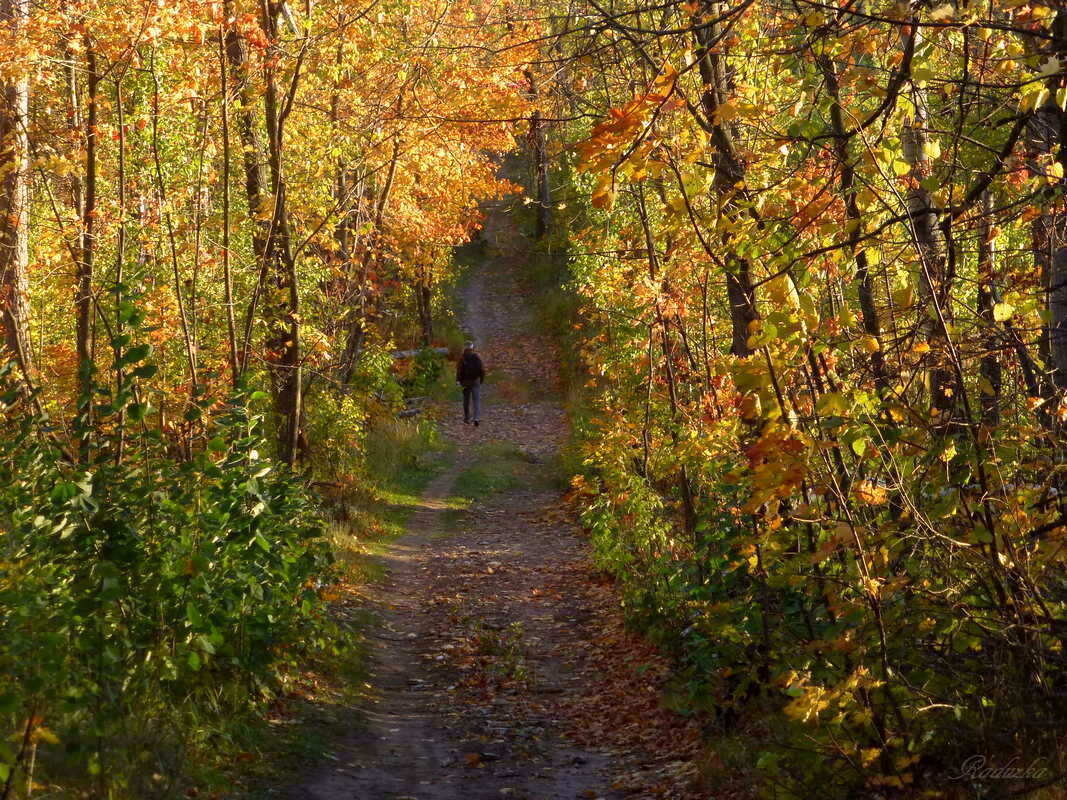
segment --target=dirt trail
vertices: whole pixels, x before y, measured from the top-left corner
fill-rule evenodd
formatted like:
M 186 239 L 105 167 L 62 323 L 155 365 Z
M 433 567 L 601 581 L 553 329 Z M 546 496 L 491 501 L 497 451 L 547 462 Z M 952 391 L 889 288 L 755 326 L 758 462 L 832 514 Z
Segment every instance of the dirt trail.
M 453 465 L 429 485 L 404 534 L 385 556 L 389 573 L 376 607 L 381 625 L 373 635 L 372 680 L 378 699 L 346 740 L 336 748 L 337 759 L 285 793 L 294 800 L 478 800 L 482 798 L 611 798 L 623 796 L 611 787 L 623 768 L 615 752 L 578 746 L 563 737 L 562 703 L 588 679 L 576 671 L 597 612 L 559 583 L 564 577 L 587 573 L 587 545 L 559 511 L 560 497 L 551 466 L 566 430 L 559 398 L 556 353 L 551 342 L 535 333 L 531 312 L 515 276 L 523 245 L 503 205 L 491 211 L 485 231 L 487 256 L 470 277 L 464 292 L 463 323 L 478 345 L 491 377 L 483 392 L 482 427 L 464 426 L 454 409 L 442 427 L 457 449 Z M 497 450 L 505 453 L 504 467 L 510 471 L 509 488 L 491 493 L 460 513 L 448 500 L 459 477 Z

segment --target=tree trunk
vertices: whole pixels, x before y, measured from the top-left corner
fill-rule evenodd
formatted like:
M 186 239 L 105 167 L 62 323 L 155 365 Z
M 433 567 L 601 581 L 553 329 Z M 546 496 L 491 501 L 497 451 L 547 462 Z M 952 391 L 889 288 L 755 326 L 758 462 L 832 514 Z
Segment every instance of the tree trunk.
M 1002 369 L 999 356 L 1000 338 L 997 333 L 997 325 L 993 310 L 997 298 L 996 285 L 996 268 L 992 226 L 992 197 L 987 191 L 982 198 L 982 214 L 978 226 L 978 271 L 977 312 L 984 324 L 983 351 L 978 371 L 984 383 L 981 387 L 981 419 L 983 424 L 992 428 L 1000 423 L 1000 400 L 1002 385 Z
M 830 57 L 818 56 L 831 104 L 830 110 L 831 124 L 835 137 L 835 148 L 840 170 L 839 187 L 844 204 L 849 236 L 849 250 L 856 262 L 856 272 L 854 280 L 860 305 L 864 330 L 867 335 L 880 343 L 880 319 L 875 305 L 873 282 L 870 275 L 870 266 L 866 251 L 859 248 L 863 230 L 862 218 L 858 205 L 855 183 L 855 165 L 850 152 L 848 134 L 840 101 L 840 89 L 836 69 Z M 884 355 L 880 347 L 872 353 L 870 359 L 875 385 L 881 394 L 888 389 Z
M 713 189 L 723 200 L 723 214 L 736 218 L 740 213 L 733 198 L 745 173 L 745 167 L 737 151 L 734 132 L 729 122 L 718 120 L 717 110 L 727 100 L 730 81 L 723 55 L 710 45 L 718 38 L 718 25 L 695 24 L 694 29 L 695 47 L 702 84 L 701 104 L 707 118 L 706 122 L 711 135 L 715 172 Z M 722 238 L 727 251 L 726 287 L 732 325 L 732 338 L 731 351 L 735 356 L 746 357 L 753 353 L 748 344 L 752 323 L 758 319 L 755 288 L 752 282 L 749 262 L 737 256 L 729 245 L 731 234 L 723 233 Z M 702 6 L 702 14 L 708 17 L 719 16 L 719 2 L 705 2 Z M 693 22 L 701 23 L 698 16 Z
M 237 389 L 240 379 L 240 371 L 234 310 L 233 287 L 231 269 L 230 236 L 231 230 L 230 223 L 231 203 L 230 180 L 231 161 L 229 111 L 231 102 L 226 47 L 226 36 L 224 29 L 220 28 L 218 41 L 221 97 L 221 107 L 223 218 L 222 245 L 224 294 L 229 362 L 232 387 Z
M 674 370 L 674 354 L 668 329 L 669 323 L 663 313 L 661 301 L 657 298 L 655 303 L 656 325 L 659 329 L 671 416 L 670 435 L 675 448 L 679 443 L 678 429 L 680 417 L 680 412 L 677 382 Z M 679 467 L 677 482 L 682 503 L 683 521 L 686 533 L 690 536 L 695 535 L 697 522 L 696 506 L 692 482 L 686 464 L 682 463 Z M 658 273 L 658 255 L 649 224 L 643 192 L 638 192 L 636 196 L 639 216 L 643 230 L 647 254 L 649 279 L 654 285 L 658 283 L 664 288 L 663 278 Z
M 278 93 L 275 67 L 269 63 L 265 67 L 264 107 L 268 144 L 268 164 L 274 204 L 264 258 L 264 268 L 269 274 L 268 280 L 274 289 L 264 307 L 264 315 L 267 325 L 266 347 L 268 364 L 272 375 L 275 411 L 279 422 L 279 448 L 282 459 L 291 466 L 296 463 L 300 449 L 300 426 L 302 418 L 302 381 L 300 303 L 295 260 L 292 250 L 287 203 L 287 188 L 283 160 L 284 127 L 286 110 L 291 107 L 292 95 L 296 90 L 297 75 L 293 76 L 288 95 L 283 98 Z M 277 27 L 277 10 L 271 10 L 262 16 L 263 30 L 271 44 L 270 57 L 276 57 Z
M 236 117 L 238 132 L 242 147 L 245 190 L 250 218 L 256 220 L 252 233 L 252 250 L 261 271 L 256 289 L 246 311 L 241 351 L 239 355 L 239 368 L 242 373 L 247 367 L 254 320 L 259 297 L 265 285 L 267 265 L 266 244 L 270 229 L 270 220 L 262 213 L 263 191 L 266 183 L 264 150 L 256 124 L 254 111 L 257 95 L 249 80 L 249 67 L 245 43 L 231 22 L 225 40 L 226 54 L 232 71 L 229 76 L 232 81 L 234 95 L 237 100 Z M 234 20 L 234 0 L 224 0 L 224 14 L 227 21 Z
M 938 428 L 943 429 L 952 422 L 958 391 L 953 372 L 946 362 L 949 357 L 946 326 L 952 322 L 951 295 L 952 276 L 947 273 L 945 248 L 931 194 L 922 184 L 932 174 L 930 161 L 927 104 L 925 89 L 912 85 L 913 118 L 905 124 L 901 137 L 904 161 L 909 165 L 911 179 L 906 198 L 910 234 L 919 259 L 918 274 L 920 294 L 917 325 L 919 336 L 930 345 L 929 358 L 932 362 L 927 372 L 931 408 L 936 412 Z M 910 36 L 919 37 L 921 28 L 913 26 Z
M 530 117 L 529 136 L 534 165 L 537 202 L 537 212 L 535 234 L 538 239 L 543 238 L 549 230 L 551 218 L 551 194 L 549 180 L 548 156 L 544 129 L 545 125 L 540 109 L 535 109 Z M 524 74 L 529 85 L 529 94 L 532 101 L 536 103 L 539 95 L 537 83 L 532 71 L 527 69 Z
M 418 305 L 421 333 L 421 342 L 424 347 L 431 347 L 434 333 L 433 329 L 432 306 L 432 291 L 427 281 L 424 277 L 415 288 L 418 296 Z
M 346 312 L 350 315 L 349 329 L 347 334 L 345 351 L 342 361 L 342 383 L 350 383 L 365 334 L 367 310 L 368 286 L 370 268 L 375 261 L 374 248 L 377 239 L 381 234 L 385 216 L 393 186 L 400 153 L 400 140 L 398 136 L 394 139 L 390 161 L 384 185 L 378 195 L 374 210 L 373 224 L 365 246 L 358 278 L 358 286 L 354 307 Z M 401 109 L 401 103 L 398 98 L 397 107 L 398 116 Z
M 92 284 L 94 267 L 97 170 L 97 93 L 99 80 L 96 55 L 91 41 L 86 35 L 87 101 L 85 129 L 86 152 L 81 242 L 75 277 L 76 344 L 79 396 L 79 412 L 85 415 L 83 430 L 88 431 L 92 402 L 92 363 L 93 359 L 92 338 L 93 305 Z M 83 456 L 86 442 L 82 441 Z
M 530 125 L 530 135 L 535 163 L 538 207 L 535 233 L 538 239 L 543 238 L 549 230 L 551 214 L 551 195 L 549 181 L 548 156 L 543 123 L 540 110 L 535 110 L 531 116 Z
M 1062 209 L 1063 199 L 1057 196 L 1048 200 L 1050 207 L 1031 225 L 1033 257 L 1044 287 L 1048 320 L 1043 330 L 1040 350 L 1048 372 L 1045 391 L 1046 398 L 1067 388 L 1067 216 Z M 1067 115 L 1054 100 L 1063 79 L 1057 74 L 1050 77 L 1046 84 L 1051 96 L 1043 106 L 1035 111 L 1027 130 L 1027 142 L 1031 157 L 1049 154 L 1057 145 L 1059 149 L 1057 157 L 1061 165 L 1067 166 Z M 1067 57 L 1067 10 L 1059 9 L 1052 27 L 1053 38 L 1050 50 L 1062 63 Z
M 4 331 L 4 340 L 9 356 L 17 362 L 27 383 L 32 381 L 34 368 L 28 328 L 30 312 L 28 302 L 28 141 L 26 132 L 29 95 L 28 78 L 20 77 L 2 87 L 3 103 L 0 109 L 0 166 L 3 176 L 0 186 L 0 302 Z M 0 0 L 0 23 L 17 32 L 26 24 L 29 14 L 29 0 Z

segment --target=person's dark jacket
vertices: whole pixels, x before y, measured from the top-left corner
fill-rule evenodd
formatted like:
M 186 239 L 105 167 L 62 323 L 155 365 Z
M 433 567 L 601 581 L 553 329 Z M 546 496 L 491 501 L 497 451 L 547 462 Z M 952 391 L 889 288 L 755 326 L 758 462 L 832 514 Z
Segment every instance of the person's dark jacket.
M 481 359 L 474 351 L 467 351 L 461 357 L 457 365 L 456 376 L 456 380 L 461 384 L 465 386 L 472 386 L 478 382 L 484 382 L 485 373 Z

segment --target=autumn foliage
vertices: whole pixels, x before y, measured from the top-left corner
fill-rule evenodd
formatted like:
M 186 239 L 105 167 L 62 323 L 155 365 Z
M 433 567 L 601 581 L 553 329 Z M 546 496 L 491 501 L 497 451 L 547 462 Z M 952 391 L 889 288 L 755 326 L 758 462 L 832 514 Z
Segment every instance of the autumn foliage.
M 207 735 L 195 725 L 268 701 L 303 656 L 340 646 L 325 614 L 323 591 L 334 577 L 312 479 L 346 493 L 376 479 L 362 472 L 368 420 L 396 414 L 406 387 L 441 371 L 433 352 L 394 368 L 391 350 L 441 344 L 442 288 L 455 277 L 450 252 L 479 230 L 479 203 L 510 189 L 497 175 L 499 156 L 513 148 L 516 126 L 529 112 L 522 70 L 536 37 L 528 14 L 486 2 L 284 3 L 232 0 L 0 2 L 0 305 L 5 336 L 0 526 L 0 797 L 26 796 L 43 786 L 95 796 L 150 796 L 183 791 L 188 766 L 166 762 L 183 747 L 204 747 Z
M 1032 788 L 1062 772 L 1065 594 L 1063 444 L 1067 379 L 1063 185 L 1066 16 L 1055 5 L 1011 0 L 986 5 L 809 3 L 590 4 L 584 28 L 570 35 L 566 76 L 556 87 L 560 113 L 598 107 L 595 123 L 570 122 L 561 164 L 575 319 L 586 380 L 580 428 L 584 466 L 575 484 L 601 560 L 625 585 L 632 614 L 676 648 L 694 707 L 708 711 L 725 737 L 750 736 L 741 764 L 757 766 L 786 797 L 889 796 L 978 790 L 957 774 L 965 759 L 978 753 L 995 763 L 1040 761 L 1038 772 L 1001 788 Z
M 632 620 L 670 649 L 687 710 L 704 715 L 716 764 L 785 797 L 930 796 L 990 792 L 987 779 L 959 773 L 969 757 L 1034 766 L 995 791 L 1035 791 L 1064 773 L 1067 441 L 1067 10 L 1044 0 L 975 3 L 774 1 L 496 3 L 486 0 L 366 3 L 175 0 L 158 2 L 0 0 L 0 306 L 6 343 L 0 479 L 0 798 L 32 791 L 35 762 L 99 793 L 144 792 L 126 723 L 143 697 L 169 709 L 269 697 L 304 644 L 329 648 L 322 590 L 331 574 L 311 479 L 352 490 L 369 417 L 396 412 L 403 389 L 440 369 L 429 349 L 398 375 L 390 350 L 436 344 L 453 249 L 477 233 L 480 203 L 516 189 L 497 175 L 502 154 L 527 152 L 537 245 L 563 270 L 579 459 L 573 492 L 601 564 L 616 575 Z

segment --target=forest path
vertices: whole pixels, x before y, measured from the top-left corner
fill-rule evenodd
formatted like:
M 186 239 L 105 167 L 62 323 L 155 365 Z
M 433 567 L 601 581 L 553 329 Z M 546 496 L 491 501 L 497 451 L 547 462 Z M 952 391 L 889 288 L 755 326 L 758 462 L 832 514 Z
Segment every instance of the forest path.
M 604 629 L 612 590 L 592 578 L 587 544 L 561 509 L 561 489 L 553 466 L 567 429 L 556 368 L 558 355 L 550 339 L 537 333 L 533 313 L 518 276 L 526 246 L 503 202 L 490 209 L 484 233 L 486 254 L 471 271 L 462 293 L 462 319 L 484 360 L 490 377 L 483 390 L 482 427 L 464 426 L 458 407 L 448 409 L 441 428 L 456 450 L 452 465 L 428 486 L 405 531 L 384 556 L 388 573 L 373 604 L 380 626 L 371 636 L 371 681 L 376 699 L 348 737 L 335 747 L 336 760 L 284 793 L 294 800 L 475 800 L 507 797 L 537 800 L 622 797 L 617 785 L 634 753 L 602 747 L 597 719 L 581 724 L 595 746 L 581 746 L 568 739 L 584 694 L 601 691 L 596 673 L 588 674 L 590 642 Z M 473 488 L 477 496 L 466 511 L 456 504 L 457 495 Z

